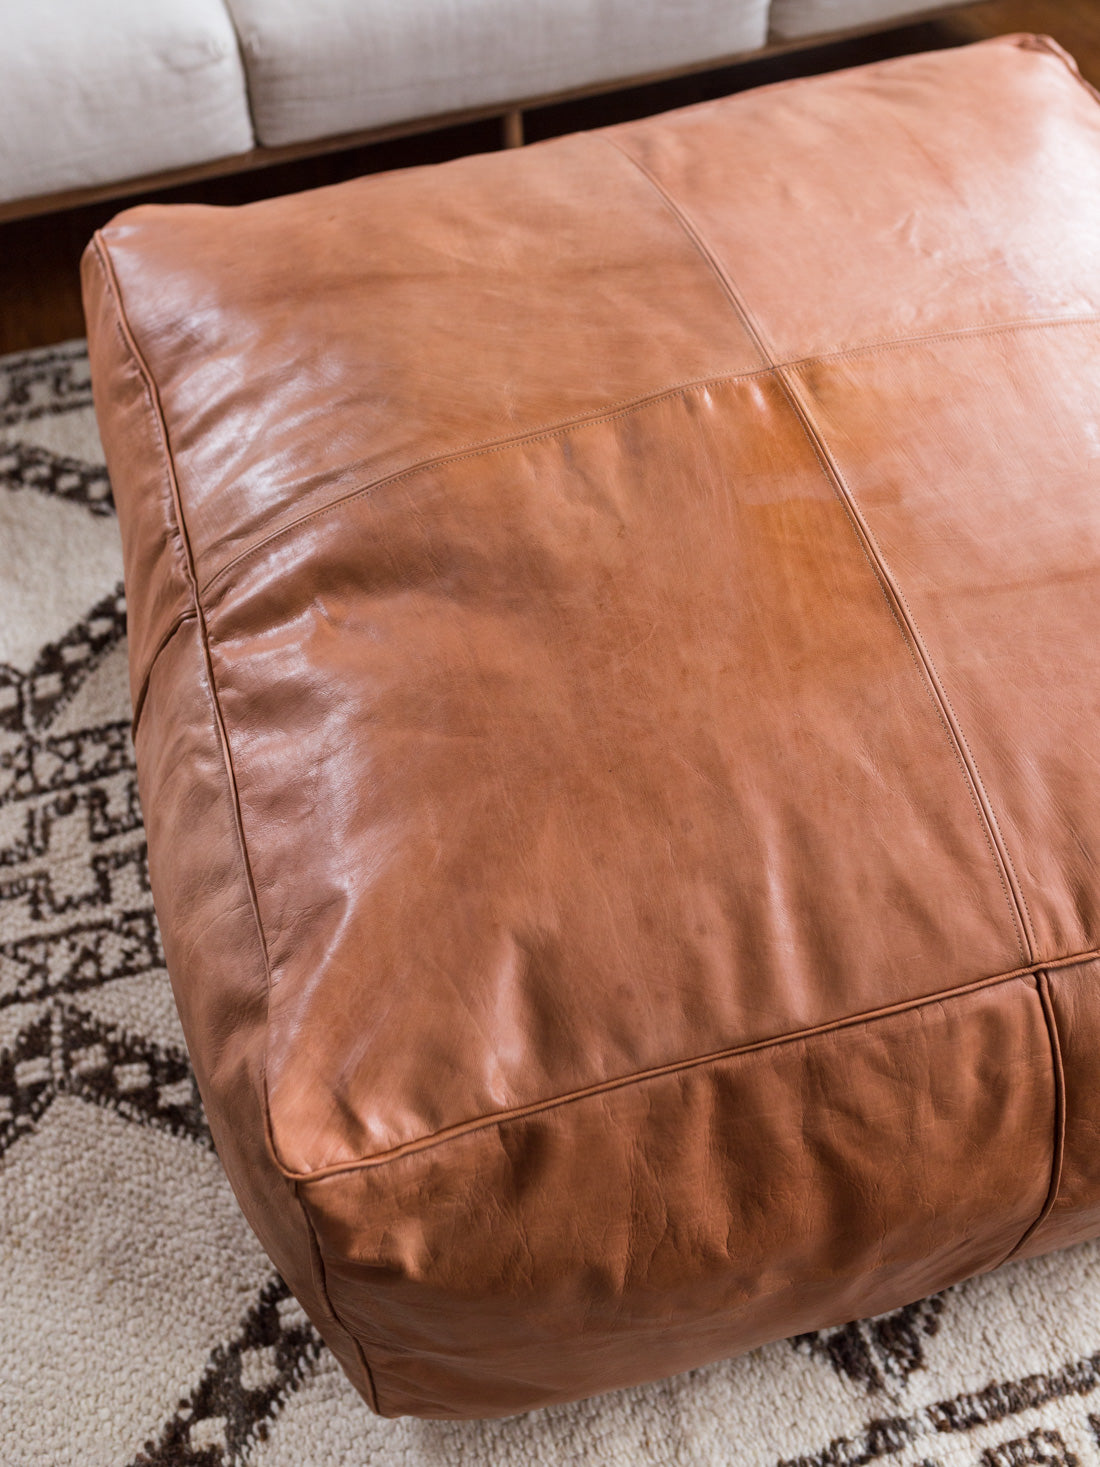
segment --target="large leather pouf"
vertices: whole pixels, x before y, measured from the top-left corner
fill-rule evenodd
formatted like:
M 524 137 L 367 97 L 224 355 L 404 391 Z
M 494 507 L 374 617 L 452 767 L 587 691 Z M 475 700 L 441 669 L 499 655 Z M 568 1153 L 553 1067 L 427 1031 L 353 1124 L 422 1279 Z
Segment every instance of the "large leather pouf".
M 233 209 L 149 206 L 124 213 L 91 244 L 84 263 L 96 402 L 125 540 L 136 741 L 154 895 L 179 1008 L 218 1148 L 248 1219 L 352 1379 L 382 1414 L 501 1415 L 680 1370 L 780 1337 L 891 1309 L 981 1270 L 1100 1232 L 1100 105 L 1056 45 L 1018 36 L 777 86 L 631 125 Z

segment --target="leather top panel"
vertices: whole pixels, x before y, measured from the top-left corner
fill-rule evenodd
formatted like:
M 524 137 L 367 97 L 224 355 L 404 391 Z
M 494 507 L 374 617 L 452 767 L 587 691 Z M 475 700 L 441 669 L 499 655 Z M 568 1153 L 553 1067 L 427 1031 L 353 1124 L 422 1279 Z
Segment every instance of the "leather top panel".
M 481 1115 L 1010 971 L 1027 961 L 984 827 L 937 709 L 839 501 L 777 384 L 766 377 L 681 393 L 614 418 L 417 473 L 320 515 L 240 570 L 209 623 L 215 677 L 227 727 L 274 980 L 267 1071 L 274 1134 L 285 1164 L 298 1171 L 377 1153 Z

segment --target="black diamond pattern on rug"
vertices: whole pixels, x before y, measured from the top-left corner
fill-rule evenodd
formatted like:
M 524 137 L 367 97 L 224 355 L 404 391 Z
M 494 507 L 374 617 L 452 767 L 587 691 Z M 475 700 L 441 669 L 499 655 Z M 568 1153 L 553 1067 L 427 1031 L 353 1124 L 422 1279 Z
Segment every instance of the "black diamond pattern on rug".
M 146 1443 L 131 1467 L 235 1467 L 244 1460 L 250 1446 L 268 1435 L 268 1423 L 322 1352 L 323 1344 L 281 1279 L 277 1277 L 265 1287 L 234 1338 L 213 1350 L 202 1378 L 165 1425 L 158 1439 Z
M 96 514 L 109 516 L 113 511 L 109 479 L 105 468 L 53 453 L 37 446 L 16 442 L 5 448 L 0 448 L 0 485 L 15 489 L 30 489 L 81 504 Z
M 70 412 L 90 409 L 92 405 L 91 379 L 84 343 L 73 342 L 42 352 L 35 352 L 7 359 L 0 374 L 0 428 L 31 422 L 46 416 L 55 417 Z
M 943 1295 L 935 1295 L 877 1318 L 794 1337 L 791 1342 L 794 1347 L 829 1363 L 837 1372 L 874 1390 L 903 1384 L 912 1372 L 921 1369 L 925 1362 L 924 1342 L 937 1333 L 944 1304 Z

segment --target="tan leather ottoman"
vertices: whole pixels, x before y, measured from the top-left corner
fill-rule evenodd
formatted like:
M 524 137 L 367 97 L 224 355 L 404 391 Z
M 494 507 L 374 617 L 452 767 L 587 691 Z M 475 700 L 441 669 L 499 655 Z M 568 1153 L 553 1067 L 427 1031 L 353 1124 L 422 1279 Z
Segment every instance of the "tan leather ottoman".
M 1100 105 L 1055 45 L 1024 35 L 767 89 L 629 126 L 240 208 L 135 208 L 97 236 L 84 262 L 96 400 L 126 547 L 136 739 L 154 892 L 180 1011 L 222 1159 L 252 1226 L 360 1390 L 379 1412 L 461 1417 L 510 1413 L 687 1368 L 779 1337 L 893 1308 L 983 1269 L 1100 1232 Z

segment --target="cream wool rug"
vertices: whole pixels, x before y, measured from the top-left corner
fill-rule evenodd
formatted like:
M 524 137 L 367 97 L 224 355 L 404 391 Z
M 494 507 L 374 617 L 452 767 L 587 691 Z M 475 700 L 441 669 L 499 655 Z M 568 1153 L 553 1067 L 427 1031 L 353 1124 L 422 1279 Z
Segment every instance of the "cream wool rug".
M 668 1381 L 502 1422 L 461 1424 L 376 1419 L 353 1393 L 242 1221 L 209 1142 L 169 992 L 150 898 L 130 739 L 120 547 L 92 411 L 84 343 L 0 360 L 0 1467 L 470 1467 L 584 1463 L 603 1467 L 852 1467 L 871 1462 L 896 1467 L 1100 1467 L 1100 1243 L 1014 1265 L 887 1316 L 775 1345 Z

